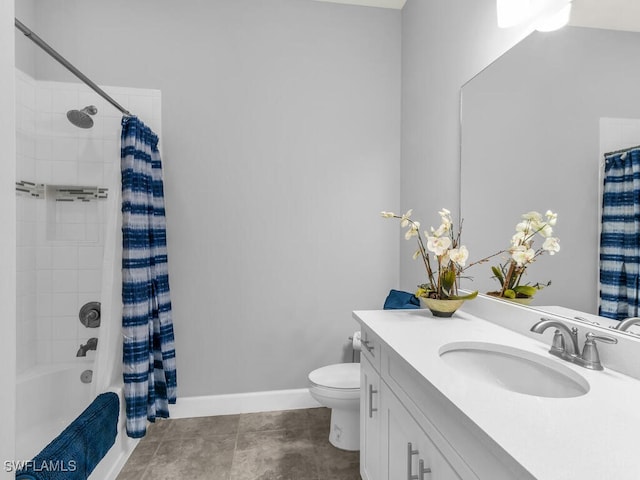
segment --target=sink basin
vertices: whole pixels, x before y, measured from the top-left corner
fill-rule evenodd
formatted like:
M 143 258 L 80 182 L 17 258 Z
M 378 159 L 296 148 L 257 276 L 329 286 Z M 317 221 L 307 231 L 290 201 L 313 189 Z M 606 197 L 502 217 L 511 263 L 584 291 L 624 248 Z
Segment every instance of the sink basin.
M 577 397 L 586 394 L 589 390 L 589 384 L 582 376 L 554 359 L 541 356 L 534 353 L 504 345 L 481 342 L 455 342 L 444 345 L 439 352 L 443 361 L 461 373 L 466 375 L 473 379 L 494 385 L 510 391 L 540 397 L 563 398 Z

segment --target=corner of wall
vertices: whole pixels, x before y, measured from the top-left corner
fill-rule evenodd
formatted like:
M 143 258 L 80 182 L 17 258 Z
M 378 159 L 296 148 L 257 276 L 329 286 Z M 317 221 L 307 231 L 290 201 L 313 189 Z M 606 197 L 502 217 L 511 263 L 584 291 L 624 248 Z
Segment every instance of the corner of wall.
M 15 158 L 16 152 L 15 123 L 15 84 L 14 1 L 2 1 L 0 5 L 0 93 L 0 154 L 3 159 L 0 163 L 0 201 L 3 207 L 0 212 L 0 250 L 4 252 L 15 252 L 16 240 Z M 0 459 L 7 461 L 15 460 L 15 404 L 16 320 L 16 260 L 15 255 L 1 255 L 0 260 L 0 318 L 2 318 L 2 335 L 0 335 L 0 385 L 0 423 L 3 433 L 0 437 Z M 0 478 L 14 478 L 15 473 L 3 468 L 0 472 Z

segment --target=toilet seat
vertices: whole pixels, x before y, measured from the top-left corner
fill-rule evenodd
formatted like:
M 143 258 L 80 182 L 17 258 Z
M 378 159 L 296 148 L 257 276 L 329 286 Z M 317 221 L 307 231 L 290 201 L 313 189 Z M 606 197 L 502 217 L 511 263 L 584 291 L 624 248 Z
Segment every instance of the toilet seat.
M 319 368 L 309 373 L 308 378 L 312 385 L 324 389 L 332 389 L 344 391 L 358 391 L 360 388 L 360 363 L 342 363 L 340 364 L 334 364 Z

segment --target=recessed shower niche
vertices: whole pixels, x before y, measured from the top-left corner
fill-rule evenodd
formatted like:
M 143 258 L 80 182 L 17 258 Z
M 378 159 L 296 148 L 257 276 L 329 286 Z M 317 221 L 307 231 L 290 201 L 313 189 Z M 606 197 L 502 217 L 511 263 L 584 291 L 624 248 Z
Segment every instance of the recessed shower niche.
M 51 185 L 39 184 L 23 180 L 16 182 L 16 190 L 17 194 L 45 201 L 44 220 L 47 241 L 99 242 L 100 225 L 104 220 L 104 212 L 99 203 L 108 198 L 108 188 L 95 186 L 59 185 Z
M 108 189 L 103 187 L 89 186 L 77 186 L 47 185 L 45 189 L 46 213 L 46 240 L 57 241 L 99 242 L 100 226 L 104 218 L 104 209 L 98 204 L 108 196 Z

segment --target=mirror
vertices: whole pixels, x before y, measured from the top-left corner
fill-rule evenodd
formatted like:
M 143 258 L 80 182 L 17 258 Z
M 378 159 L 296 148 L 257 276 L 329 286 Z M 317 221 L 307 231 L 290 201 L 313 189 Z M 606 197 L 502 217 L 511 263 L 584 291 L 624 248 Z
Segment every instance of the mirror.
M 464 239 L 473 260 L 507 247 L 523 212 L 536 210 L 544 214 L 548 209 L 558 213 L 558 222 L 553 234 L 560 238 L 561 251 L 553 256 L 545 254 L 527 269 L 526 281 L 531 283 L 552 281 L 552 285 L 537 293 L 531 307 L 556 311 L 558 306 L 597 316 L 598 294 L 598 263 L 602 157 L 605 152 L 640 144 L 640 33 L 579 27 L 568 27 L 552 33 L 534 32 L 462 87 L 461 98 L 461 216 L 464 220 Z M 498 289 L 500 284 L 492 276 L 490 266 L 499 264 L 499 259 L 469 270 L 474 279 L 463 286 L 483 293 Z M 538 239 L 534 246 L 542 246 Z

